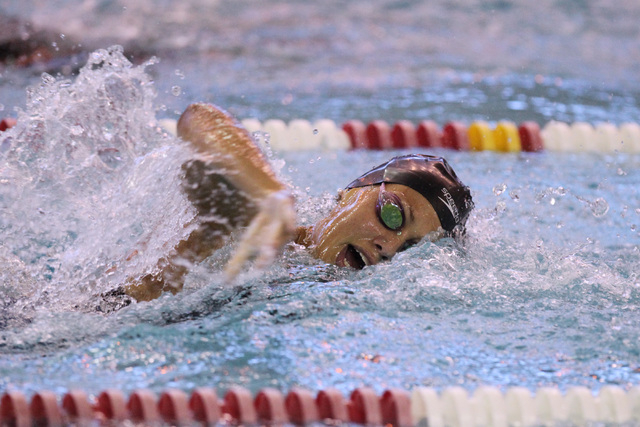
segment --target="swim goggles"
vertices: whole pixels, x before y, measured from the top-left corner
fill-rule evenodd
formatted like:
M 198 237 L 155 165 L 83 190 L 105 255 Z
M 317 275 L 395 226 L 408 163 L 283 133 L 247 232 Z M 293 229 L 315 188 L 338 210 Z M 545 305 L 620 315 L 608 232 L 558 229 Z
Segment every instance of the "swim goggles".
M 405 214 L 399 198 L 396 194 L 386 191 L 384 182 L 380 185 L 380 190 L 376 204 L 376 213 L 382 224 L 387 228 L 393 231 L 397 231 L 401 229 L 405 222 Z

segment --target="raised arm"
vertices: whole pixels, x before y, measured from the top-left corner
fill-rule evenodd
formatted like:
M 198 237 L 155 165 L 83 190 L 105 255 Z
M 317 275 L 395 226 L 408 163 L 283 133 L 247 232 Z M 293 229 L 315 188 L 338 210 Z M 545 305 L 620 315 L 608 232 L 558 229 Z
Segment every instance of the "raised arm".
M 177 124 L 178 135 L 192 147 L 196 154 L 194 159 L 184 165 L 185 173 L 185 191 L 198 212 L 198 228 L 158 262 L 156 272 L 134 280 L 125 287 L 127 294 L 139 300 L 149 300 L 157 297 L 166 291 L 175 293 L 181 290 L 190 265 L 202 261 L 225 243 L 225 237 L 235 228 L 249 225 L 238 247 L 225 269 L 226 279 L 230 280 L 237 276 L 248 260 L 255 258 L 257 267 L 263 267 L 273 260 L 282 246 L 292 238 L 296 221 L 293 199 L 285 185 L 279 181 L 262 152 L 245 129 L 230 115 L 217 107 L 207 104 L 192 104 L 184 111 Z
M 246 130 L 230 115 L 224 111 L 210 104 L 197 103 L 191 105 L 184 111 L 177 124 L 178 136 L 189 143 L 200 156 L 200 160 L 221 167 L 226 172 L 225 176 L 239 189 L 245 192 L 251 198 L 257 200 L 263 199 L 275 192 L 286 190 L 286 186 L 278 180 L 265 157 Z

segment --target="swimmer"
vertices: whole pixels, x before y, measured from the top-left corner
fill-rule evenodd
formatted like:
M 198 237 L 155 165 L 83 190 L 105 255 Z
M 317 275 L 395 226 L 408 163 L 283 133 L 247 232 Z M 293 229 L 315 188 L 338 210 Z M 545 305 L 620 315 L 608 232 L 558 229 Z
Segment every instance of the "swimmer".
M 197 211 L 198 228 L 159 261 L 153 272 L 130 280 L 124 292 L 139 301 L 152 300 L 167 291 L 175 293 L 181 290 L 190 266 L 203 260 L 225 244 L 228 236 L 235 229 L 247 227 L 237 249 L 225 269 L 227 279 L 235 278 L 250 259 L 255 259 L 256 267 L 261 268 L 272 262 L 284 245 L 292 241 L 307 248 L 313 256 L 327 263 L 359 269 L 391 259 L 397 253 L 415 244 L 428 235 L 434 240 L 442 236 L 462 234 L 473 204 L 470 192 L 443 158 L 419 154 L 396 157 L 366 173 L 349 184 L 338 196 L 337 206 L 324 218 L 313 225 L 296 227 L 294 200 L 286 185 L 279 181 L 266 159 L 247 131 L 229 114 L 211 104 L 192 104 L 184 111 L 177 124 L 178 136 L 191 146 L 196 156 L 184 165 L 184 191 Z

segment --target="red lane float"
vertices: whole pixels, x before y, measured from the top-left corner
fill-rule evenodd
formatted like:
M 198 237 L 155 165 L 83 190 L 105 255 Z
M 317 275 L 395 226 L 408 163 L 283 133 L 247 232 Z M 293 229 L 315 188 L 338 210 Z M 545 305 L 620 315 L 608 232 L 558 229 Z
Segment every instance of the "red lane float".
M 284 396 L 278 390 L 271 388 L 265 388 L 258 393 L 254 401 L 254 405 L 258 419 L 261 424 L 266 424 L 270 425 L 275 424 L 277 425 L 286 423 L 288 419 L 287 413 L 285 407 L 285 403 Z
M 347 405 L 342 394 L 338 390 L 331 388 L 325 390 L 321 390 L 316 397 L 316 402 L 320 419 L 329 419 L 344 422 L 349 421 L 349 418 L 347 409 Z
M 380 400 L 380 405 L 383 425 L 390 424 L 399 427 L 412 427 L 414 424 L 412 417 L 411 406 L 411 397 L 409 393 L 401 389 L 389 389 L 384 392 Z
M 418 125 L 416 132 L 416 137 L 418 146 L 423 147 L 442 147 L 442 144 L 441 140 L 442 136 L 438 126 L 434 121 L 428 120 L 422 120 Z
M 94 412 L 92 407 L 85 392 L 80 390 L 72 390 L 63 396 L 62 403 L 62 409 L 68 419 L 73 422 L 81 424 L 94 418 Z
M 382 425 L 382 414 L 380 408 L 380 402 L 378 397 L 373 389 L 366 387 L 361 387 L 352 392 L 348 406 L 349 420 L 354 423 L 368 425 Z
M 465 150 L 463 151 L 469 150 L 469 142 L 467 128 L 463 123 L 455 121 L 450 121 L 443 127 L 442 136 L 442 147 L 460 151 Z
M 216 424 L 220 421 L 222 412 L 220 402 L 214 389 L 210 388 L 198 388 L 193 392 L 189 402 L 189 409 L 192 411 L 194 420 L 202 423 L 206 425 L 212 425 Z
M 5 118 L 1 120 L 0 121 L 0 132 L 5 131 L 11 128 L 17 124 L 17 120 L 13 118 Z
M 190 423 L 192 420 L 191 412 L 189 408 L 189 400 L 187 394 L 181 390 L 173 389 L 163 391 L 158 402 L 158 412 L 163 421 L 172 425 L 184 425 Z
M 288 394 L 285 400 L 285 407 L 290 420 L 293 424 L 302 425 L 319 421 L 318 409 L 314 398 L 310 392 L 304 389 L 294 388 Z
M 366 127 L 362 121 L 356 120 L 351 120 L 346 122 L 342 127 L 349 137 L 351 144 L 352 149 L 366 149 L 368 148 L 366 132 Z
M 391 129 L 388 123 L 382 120 L 374 120 L 367 125 L 366 129 L 367 145 L 369 149 L 381 150 L 392 148 Z
M 156 399 L 155 395 L 150 390 L 136 390 L 130 397 L 127 405 L 127 409 L 130 415 L 131 420 L 138 423 L 156 423 L 160 422 L 160 417 L 158 411 Z
M 95 407 L 94 409 L 108 420 L 120 422 L 126 420 L 128 416 L 126 401 L 124 394 L 118 390 L 109 389 L 104 391 L 98 396 Z
M 531 152 L 537 152 L 543 150 L 543 144 L 539 125 L 535 122 L 528 121 L 520 124 L 518 128 L 521 143 L 522 151 Z
M 6 392 L 0 401 L 0 425 L 14 425 L 17 427 L 27 427 L 31 426 L 31 413 L 25 396 L 21 392 L 13 391 L 11 392 Z
M 223 413 L 235 420 L 240 424 L 253 424 L 257 423 L 258 419 L 251 394 L 247 389 L 240 387 L 232 387 L 225 395 L 222 410 Z
M 44 426 L 63 426 L 63 418 L 54 393 L 47 391 L 42 391 L 35 394 L 31 400 L 30 409 L 33 425 Z
M 406 120 L 401 120 L 396 123 L 391 130 L 391 134 L 392 146 L 394 149 L 411 148 L 418 146 L 417 139 L 417 135 L 415 126 L 410 121 Z

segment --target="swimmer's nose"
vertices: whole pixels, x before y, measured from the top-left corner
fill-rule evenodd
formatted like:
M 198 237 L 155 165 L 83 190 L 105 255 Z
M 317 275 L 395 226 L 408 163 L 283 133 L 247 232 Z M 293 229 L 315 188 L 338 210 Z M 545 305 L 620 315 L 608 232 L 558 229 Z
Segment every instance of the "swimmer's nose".
M 373 242 L 380 256 L 380 261 L 387 261 L 391 259 L 398 251 L 400 247 L 404 246 L 404 239 L 401 235 L 399 236 L 394 232 L 389 232 L 388 235 L 381 235 L 375 238 Z

